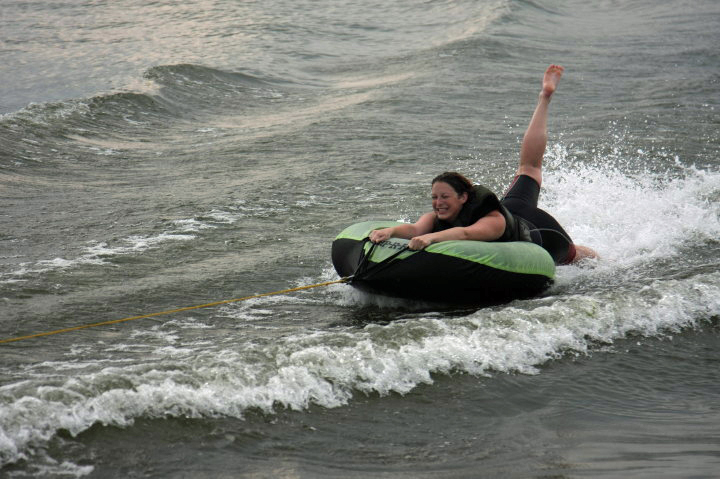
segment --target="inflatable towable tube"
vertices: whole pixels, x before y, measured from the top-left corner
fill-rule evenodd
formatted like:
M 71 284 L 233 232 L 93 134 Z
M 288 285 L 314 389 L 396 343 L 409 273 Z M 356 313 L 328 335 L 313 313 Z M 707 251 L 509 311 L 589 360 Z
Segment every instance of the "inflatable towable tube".
M 341 232 L 332 243 L 332 262 L 340 277 L 355 276 L 350 280 L 351 285 L 361 290 L 382 295 L 447 303 L 480 304 L 496 304 L 539 294 L 552 284 L 556 265 L 548 252 L 540 246 L 527 242 L 447 241 L 433 244 L 421 251 L 413 251 L 406 248 L 409 240 L 394 238 L 375 245 L 367 239 L 372 230 L 399 225 L 395 221 L 369 221 L 352 225 Z

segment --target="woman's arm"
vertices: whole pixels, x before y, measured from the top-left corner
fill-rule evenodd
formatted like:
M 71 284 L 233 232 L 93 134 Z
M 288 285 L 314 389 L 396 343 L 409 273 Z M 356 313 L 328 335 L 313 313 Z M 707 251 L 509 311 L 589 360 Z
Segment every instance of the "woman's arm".
M 505 219 L 498 210 L 494 210 L 471 225 L 466 227 L 454 227 L 441 231 L 419 235 L 412 237 L 408 248 L 415 250 L 420 250 L 425 248 L 431 244 L 444 241 L 458 240 L 492 241 L 501 237 L 504 233 L 506 224 Z
M 411 224 L 402 224 L 397 226 L 375 230 L 370 233 L 369 237 L 371 241 L 378 243 L 394 237 L 399 238 L 410 239 L 416 236 L 423 235 L 432 231 L 435 214 L 433 213 L 426 213 L 418 219 L 417 223 Z

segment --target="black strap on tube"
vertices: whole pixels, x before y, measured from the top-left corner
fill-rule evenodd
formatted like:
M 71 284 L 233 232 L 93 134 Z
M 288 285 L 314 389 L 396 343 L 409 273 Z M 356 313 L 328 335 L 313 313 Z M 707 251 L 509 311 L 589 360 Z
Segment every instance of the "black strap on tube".
M 405 251 L 409 249 L 407 245 L 402 248 L 384 260 L 368 268 L 369 260 L 377 244 L 374 242 L 369 251 L 364 256 L 354 274 L 350 278 L 350 282 L 367 277 L 371 273 L 376 273 L 387 268 L 395 258 Z M 365 241 L 367 241 L 366 237 Z

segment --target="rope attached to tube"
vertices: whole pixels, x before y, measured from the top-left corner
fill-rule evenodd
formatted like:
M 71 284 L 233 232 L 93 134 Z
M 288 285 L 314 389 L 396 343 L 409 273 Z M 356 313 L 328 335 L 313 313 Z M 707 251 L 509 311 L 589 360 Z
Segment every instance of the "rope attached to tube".
M 374 242 L 367 254 L 363 256 L 355 274 L 336 280 L 266 293 L 192 306 L 112 320 L 77 326 L 5 339 L 0 339 L 0 344 L 8 343 L 48 336 L 85 329 L 116 324 L 141 319 L 211 307 L 263 297 L 293 292 L 342 283 L 350 283 L 355 279 L 361 279 L 371 273 L 375 273 L 388 267 L 396 257 L 408 249 L 407 245 L 383 261 L 369 266 L 369 261 L 376 246 Z
M 320 283 L 288 289 L 267 293 L 263 293 L 245 297 L 225 300 L 199 305 L 184 307 L 176 309 L 135 316 L 119 319 L 71 327 L 52 331 L 5 339 L 0 339 L 0 344 L 13 342 L 52 335 L 96 327 L 109 325 L 141 319 L 210 307 L 236 302 L 274 295 L 288 293 L 341 283 L 349 282 L 353 276 L 349 276 L 337 280 Z

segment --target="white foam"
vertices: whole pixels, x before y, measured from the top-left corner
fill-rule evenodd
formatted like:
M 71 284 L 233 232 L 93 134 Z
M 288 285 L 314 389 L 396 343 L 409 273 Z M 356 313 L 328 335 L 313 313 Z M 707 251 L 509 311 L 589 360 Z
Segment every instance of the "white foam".
M 229 212 L 222 210 L 214 209 L 206 215 L 209 218 L 218 223 L 231 224 L 235 223 L 238 219 L 237 216 Z
M 648 160 L 641 158 L 628 158 L 623 168 L 603 164 L 609 158 L 599 158 L 597 165 L 575 163 L 565 147 L 556 144 L 550 151 L 546 160 L 549 167 L 544 176 L 540 206 L 553 214 L 578 244 L 592 245 L 606 261 L 629 264 L 676 255 L 684 246 L 716 238 L 720 232 L 719 204 L 708 199 L 717 196 L 720 189 L 720 173 L 675 165 L 676 169 L 681 168 L 681 173 L 649 171 L 644 166 Z
M 178 226 L 178 231 L 185 233 L 188 232 L 198 232 L 203 230 L 208 229 L 216 228 L 216 226 L 192 218 L 190 219 L 182 219 L 173 221 L 174 225 Z

